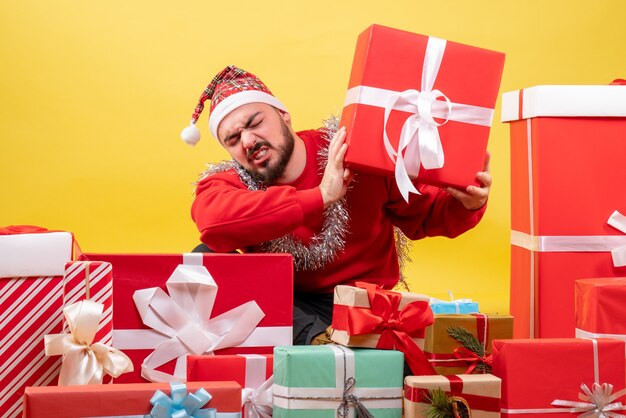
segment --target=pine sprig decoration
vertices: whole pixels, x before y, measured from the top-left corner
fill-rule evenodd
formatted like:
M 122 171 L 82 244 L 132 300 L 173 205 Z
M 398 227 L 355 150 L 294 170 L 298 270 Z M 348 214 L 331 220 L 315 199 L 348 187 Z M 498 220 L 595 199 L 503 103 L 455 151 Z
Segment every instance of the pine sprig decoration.
M 483 346 L 478 339 L 464 328 L 460 326 L 451 326 L 447 329 L 447 333 L 464 347 L 481 357 L 484 357 L 485 351 Z M 482 373 L 491 373 L 491 367 L 487 364 L 481 362 L 481 363 L 476 366 L 476 370 Z
M 445 393 L 442 389 L 429 389 L 426 401 L 429 404 L 425 412 L 426 418 L 469 418 L 469 411 L 463 403 L 455 401 L 454 398 Z

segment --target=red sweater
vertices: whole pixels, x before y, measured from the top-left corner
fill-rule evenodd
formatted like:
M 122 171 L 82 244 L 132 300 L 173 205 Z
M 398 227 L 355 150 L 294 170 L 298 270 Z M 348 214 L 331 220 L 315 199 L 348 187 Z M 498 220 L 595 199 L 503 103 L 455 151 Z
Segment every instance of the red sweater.
M 320 270 L 295 272 L 294 283 L 296 291 L 323 293 L 332 292 L 336 285 L 365 281 L 380 284 L 387 288 L 393 287 L 400 277 L 393 226 L 399 227 L 409 239 L 415 240 L 428 236 L 444 236 L 452 238 L 474 227 L 482 217 L 485 207 L 475 211 L 466 210 L 460 202 L 440 188 L 421 184 L 416 186 L 422 195 L 411 195 L 408 205 L 402 198 L 393 179 L 358 172 L 346 195 L 350 221 L 344 249 L 333 261 Z M 210 175 L 199 182 L 191 212 L 201 234 L 201 240 L 215 251 L 224 252 L 241 249 L 247 252 L 260 252 L 260 244 L 292 233 L 307 245 L 313 235 L 320 231 L 323 220 L 323 201 L 318 186 L 321 179 L 317 156 L 319 148 L 326 145 L 319 130 L 310 130 L 297 133 L 305 142 L 307 157 L 306 167 L 298 179 L 289 185 L 272 186 L 263 191 L 250 191 L 233 170 Z

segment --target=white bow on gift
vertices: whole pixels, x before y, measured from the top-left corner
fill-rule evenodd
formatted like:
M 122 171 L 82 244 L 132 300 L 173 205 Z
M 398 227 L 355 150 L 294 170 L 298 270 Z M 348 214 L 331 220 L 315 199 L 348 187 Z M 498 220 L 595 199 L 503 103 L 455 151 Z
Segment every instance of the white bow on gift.
M 93 343 L 104 308 L 102 304 L 86 300 L 72 304 L 63 310 L 69 329 L 69 334 L 51 334 L 44 336 L 46 356 L 64 355 L 59 378 L 59 386 L 74 385 L 100 384 L 105 374 L 109 374 L 113 377 L 118 377 L 123 373 L 133 371 L 133 366 L 131 360 L 119 350 L 100 343 Z
M 625 418 L 626 416 L 612 411 L 625 410 L 626 406 L 619 402 L 614 402 L 619 398 L 626 394 L 626 389 L 623 389 L 616 393 L 612 393 L 613 389 L 613 385 L 604 383 L 604 384 L 594 383 L 591 390 L 584 384 L 581 385 L 582 393 L 578 393 L 580 401 L 558 400 L 553 401 L 551 405 L 562 407 L 566 407 L 571 408 L 563 412 L 578 413 L 580 418 L 594 417 L 595 418 Z
M 187 265 L 183 264 L 178 266 L 167 281 L 169 296 L 160 288 L 149 288 L 136 291 L 132 296 L 144 324 L 170 338 L 159 344 L 156 348 L 142 363 L 142 376 L 152 382 L 169 382 L 185 380 L 185 363 L 187 354 L 210 354 L 215 350 L 238 345 L 244 342 L 263 318 L 264 314 L 256 302 L 250 301 L 212 319 L 211 314 L 217 294 L 218 287 L 205 266 Z M 159 371 L 155 369 L 175 359 L 177 360 L 174 375 Z
M 389 158 L 395 163 L 395 177 L 399 189 L 406 202 L 410 193 L 420 194 L 411 181 L 408 171 L 416 178 L 421 165 L 426 169 L 442 168 L 444 164 L 444 153 L 439 134 L 438 128 L 449 121 L 453 121 L 483 126 L 491 126 L 493 115 L 493 109 L 466 104 L 454 103 L 440 90 L 433 89 L 446 48 L 447 41 L 436 37 L 429 37 L 425 53 L 420 90 L 411 89 L 400 92 L 391 92 L 387 90 L 361 86 L 350 90 L 345 105 L 354 102 L 353 97 L 360 98 L 355 102 L 377 106 L 381 105 L 385 108 L 384 117 L 383 142 Z M 406 119 L 401 131 L 397 149 L 394 149 L 387 134 L 387 126 L 391 113 L 394 109 L 414 114 Z M 443 120 L 438 123 L 435 118 Z
M 621 232 L 626 234 L 626 217 L 617 210 L 612 213 L 607 223 L 611 226 L 617 229 Z M 621 267 L 626 266 L 626 245 L 621 245 L 611 250 L 613 263 L 615 267 Z
M 244 410 L 244 418 L 272 418 L 273 414 L 273 375 L 261 385 L 258 389 L 244 388 L 242 390 L 242 403 Z

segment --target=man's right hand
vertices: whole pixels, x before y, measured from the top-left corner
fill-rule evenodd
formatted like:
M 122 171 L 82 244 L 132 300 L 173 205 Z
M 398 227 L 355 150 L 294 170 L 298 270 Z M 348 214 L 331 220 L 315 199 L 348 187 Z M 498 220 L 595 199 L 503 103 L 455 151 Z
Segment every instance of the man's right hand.
M 348 146 L 344 142 L 346 134 L 346 127 L 341 127 L 336 133 L 329 144 L 328 155 L 328 161 L 324 171 L 323 177 L 319 186 L 322 196 L 325 208 L 345 196 L 349 184 L 352 180 L 353 174 L 350 169 L 344 167 L 344 159 Z

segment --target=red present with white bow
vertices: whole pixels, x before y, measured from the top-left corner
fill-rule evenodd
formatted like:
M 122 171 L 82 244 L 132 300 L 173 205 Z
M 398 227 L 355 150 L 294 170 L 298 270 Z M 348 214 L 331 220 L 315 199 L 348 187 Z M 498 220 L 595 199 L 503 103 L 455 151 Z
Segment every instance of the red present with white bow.
M 626 193 L 621 192 L 620 186 L 626 183 L 626 139 L 626 86 L 538 86 L 503 94 L 502 120 L 510 123 L 511 145 L 511 296 L 510 311 L 516 320 L 514 337 L 573 337 L 575 328 L 573 289 L 575 280 L 596 277 L 617 277 L 626 275 L 626 217 Z
M 50 231 L 44 228 L 29 226 L 11 226 L 0 229 L 0 363 L 3 367 L 0 371 L 0 416 L 10 418 L 22 416 L 22 396 L 25 386 L 40 386 L 56 384 L 62 359 L 46 357 L 44 351 L 44 335 L 61 332 L 63 328 L 63 278 L 65 262 L 72 260 L 75 244 L 72 234 L 68 232 Z
M 114 276 L 113 346 L 121 350 L 132 359 L 136 371 L 115 378 L 115 383 L 185 380 L 186 356 L 190 354 L 270 354 L 275 345 L 290 345 L 292 341 L 293 279 L 293 263 L 290 255 L 278 254 L 205 254 L 196 253 L 171 255 L 85 254 L 84 259 L 111 262 Z
M 607 339 L 529 339 L 495 340 L 493 344 L 493 374 L 502 380 L 501 414 L 503 418 L 578 417 L 618 417 L 614 413 L 624 415 L 626 407 L 622 404 L 625 392 L 624 355 L 625 346 L 623 341 Z
M 242 416 L 248 418 L 267 418 L 272 416 L 273 408 L 272 388 L 273 360 L 273 355 L 241 354 L 237 355 L 202 356 L 188 355 L 187 360 L 187 381 L 191 382 L 200 381 L 227 381 L 234 380 L 242 386 Z
M 488 138 L 504 64 L 504 54 L 466 45 L 377 25 L 372 25 L 359 36 L 340 125 L 348 127 L 346 141 L 349 145 L 345 160 L 347 165 L 356 169 L 395 177 L 400 190 L 407 200 L 409 192 L 417 192 L 410 179 L 425 183 L 456 186 L 463 189 L 470 184 L 477 184 L 476 173 L 483 170 Z

